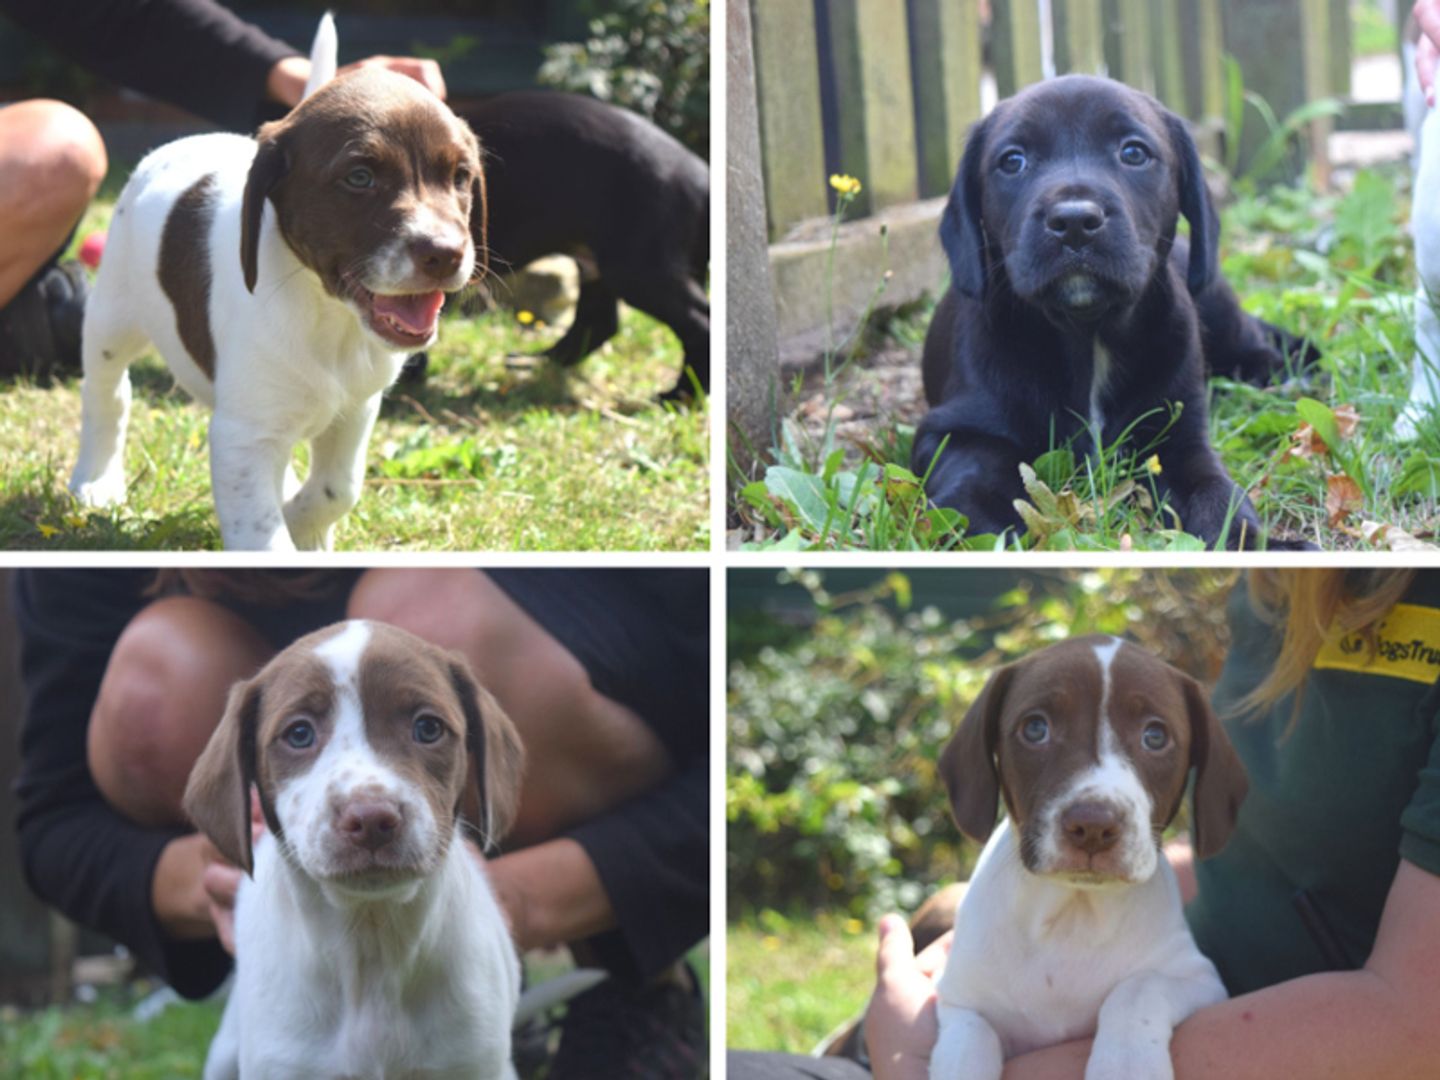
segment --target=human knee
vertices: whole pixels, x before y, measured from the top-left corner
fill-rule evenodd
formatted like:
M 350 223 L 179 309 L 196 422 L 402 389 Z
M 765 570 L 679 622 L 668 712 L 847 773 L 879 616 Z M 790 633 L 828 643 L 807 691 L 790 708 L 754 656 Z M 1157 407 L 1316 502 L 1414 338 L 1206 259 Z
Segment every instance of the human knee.
M 108 165 L 104 144 L 96 127 L 84 114 L 63 102 L 47 100 L 32 100 L 8 107 L 5 129 L 16 137 L 16 145 L 23 148 L 8 160 L 12 192 L 34 214 L 61 213 L 77 218 L 103 181 Z

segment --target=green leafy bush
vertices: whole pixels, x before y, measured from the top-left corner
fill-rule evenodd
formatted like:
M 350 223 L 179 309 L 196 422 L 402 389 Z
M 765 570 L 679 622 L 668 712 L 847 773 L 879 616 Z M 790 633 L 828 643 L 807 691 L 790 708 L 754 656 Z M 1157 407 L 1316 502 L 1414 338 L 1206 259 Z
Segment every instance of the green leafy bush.
M 607 0 L 605 13 L 590 21 L 590 39 L 581 43 L 563 43 L 549 46 L 538 77 L 543 84 L 592 96 L 632 110 L 654 121 L 704 159 L 709 157 L 709 0 Z
M 807 630 L 766 634 L 752 617 L 731 623 L 756 647 L 735 649 L 728 677 L 727 882 L 733 916 L 764 910 L 830 909 L 863 915 L 914 907 L 936 884 L 964 877 L 978 852 L 959 837 L 936 766 L 941 750 L 993 667 L 1066 636 L 1096 632 L 1127 635 L 1199 678 L 1215 676 L 1227 643 L 1222 600 L 1236 577 L 1232 572 L 1114 570 L 1029 573 L 982 615 L 952 620 L 922 601 L 938 576 L 992 571 L 912 571 L 884 576 L 873 589 L 843 599 L 827 594 L 822 573 L 811 571 L 783 576 L 808 588 L 817 605 Z

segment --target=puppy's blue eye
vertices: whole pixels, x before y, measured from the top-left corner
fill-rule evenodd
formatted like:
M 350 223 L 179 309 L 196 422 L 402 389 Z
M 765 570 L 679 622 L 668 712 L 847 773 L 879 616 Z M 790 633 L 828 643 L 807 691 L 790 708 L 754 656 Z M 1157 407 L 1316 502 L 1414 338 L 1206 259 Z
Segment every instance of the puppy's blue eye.
M 1152 156 L 1148 148 L 1142 143 L 1132 139 L 1123 145 L 1120 152 L 1120 159 L 1123 164 L 1134 167 L 1142 166 L 1150 161 Z
M 1025 719 L 1020 729 L 1021 737 L 1028 743 L 1035 745 L 1040 745 L 1048 741 L 1050 730 L 1049 722 L 1045 717 L 1038 715 L 1033 715 Z
M 415 719 L 413 727 L 413 737 L 416 742 L 423 744 L 432 744 L 438 741 L 444 733 L 444 726 L 442 721 L 437 717 L 431 714 L 422 714 Z
M 468 170 L 461 168 L 455 173 L 454 184 L 455 188 L 465 188 L 472 182 L 472 175 Z
M 1026 168 L 1027 160 L 1023 150 L 1013 149 L 1002 154 L 998 161 L 997 166 L 1002 173 L 1009 175 L 1017 175 Z
M 375 178 L 372 170 L 366 167 L 355 167 L 345 177 L 345 183 L 352 188 L 361 189 L 367 189 L 374 186 Z
M 286 727 L 282 733 L 281 738 L 291 748 L 299 750 L 307 749 L 313 746 L 316 740 L 316 733 L 313 724 L 307 720 L 297 720 Z
M 1158 751 L 1165 749 L 1170 744 L 1170 738 L 1167 730 L 1163 724 L 1157 721 L 1147 724 L 1142 733 L 1142 743 L 1147 750 Z

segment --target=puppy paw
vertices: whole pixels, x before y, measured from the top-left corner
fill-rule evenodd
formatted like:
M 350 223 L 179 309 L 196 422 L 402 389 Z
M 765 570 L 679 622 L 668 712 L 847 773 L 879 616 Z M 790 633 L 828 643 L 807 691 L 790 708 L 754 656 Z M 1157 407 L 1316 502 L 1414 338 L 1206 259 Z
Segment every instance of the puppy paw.
M 1168 1030 L 1163 1039 L 1159 1034 L 1130 1039 L 1121 1039 L 1097 1037 L 1085 1071 L 1085 1080 L 1174 1080 L 1174 1072 L 1169 1050 Z
M 99 509 L 115 506 L 125 502 L 126 486 L 123 474 L 109 473 L 88 481 L 73 477 L 68 488 L 82 506 Z

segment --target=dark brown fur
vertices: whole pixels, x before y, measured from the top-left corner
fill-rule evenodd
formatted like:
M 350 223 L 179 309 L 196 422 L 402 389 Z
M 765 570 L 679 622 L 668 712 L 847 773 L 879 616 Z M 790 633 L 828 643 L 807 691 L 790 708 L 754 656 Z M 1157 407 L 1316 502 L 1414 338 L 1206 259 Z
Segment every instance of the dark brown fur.
M 209 235 L 215 212 L 214 200 L 215 176 L 212 172 L 198 180 L 177 199 L 165 223 L 159 252 L 158 281 L 175 309 L 178 332 L 182 343 L 196 365 L 213 381 L 214 377 L 215 349 L 208 312 L 212 276 L 210 268 Z

